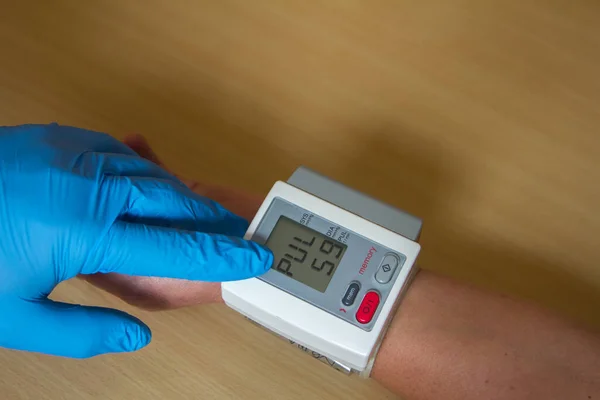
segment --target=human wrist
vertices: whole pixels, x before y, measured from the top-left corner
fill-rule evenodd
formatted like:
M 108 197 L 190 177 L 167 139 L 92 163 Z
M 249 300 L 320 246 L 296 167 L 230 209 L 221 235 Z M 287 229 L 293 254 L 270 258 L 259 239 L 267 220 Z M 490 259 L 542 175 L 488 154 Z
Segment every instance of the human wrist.
M 209 300 L 210 298 L 209 302 L 216 303 L 223 303 L 224 305 L 224 301 L 222 295 L 222 284 L 219 282 L 213 282 L 215 283 L 210 283 L 207 287 L 207 293 Z
M 425 328 L 426 321 L 430 321 L 429 312 L 430 307 L 426 303 L 431 303 L 432 299 L 428 294 L 429 290 L 438 278 L 434 273 L 421 269 L 416 275 L 402 300 L 384 337 L 372 370 L 371 377 L 387 387 L 393 386 L 394 391 L 399 388 L 403 392 L 408 391 L 407 387 L 418 377 L 417 370 L 422 361 L 419 357 L 427 357 L 427 353 L 423 351 L 424 342 L 422 338 Z

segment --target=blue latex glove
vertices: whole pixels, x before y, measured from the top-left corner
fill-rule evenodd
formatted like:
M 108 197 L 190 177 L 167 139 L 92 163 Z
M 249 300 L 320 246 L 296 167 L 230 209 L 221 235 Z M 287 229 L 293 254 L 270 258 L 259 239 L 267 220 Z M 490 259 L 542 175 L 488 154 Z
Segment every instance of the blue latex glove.
M 247 222 L 227 211 L 217 204 L 192 192 L 176 178 L 154 164 L 140 157 L 133 150 L 106 134 L 53 124 L 0 127 L 0 347 L 71 357 L 82 358 L 105 353 L 134 351 L 147 345 L 152 337 L 149 328 L 136 318 L 118 310 L 61 303 L 50 300 L 48 296 L 59 283 L 82 274 L 118 272 L 122 274 L 213 281 L 239 280 L 262 274 L 272 265 L 272 255 L 267 249 L 241 238 L 247 228 Z

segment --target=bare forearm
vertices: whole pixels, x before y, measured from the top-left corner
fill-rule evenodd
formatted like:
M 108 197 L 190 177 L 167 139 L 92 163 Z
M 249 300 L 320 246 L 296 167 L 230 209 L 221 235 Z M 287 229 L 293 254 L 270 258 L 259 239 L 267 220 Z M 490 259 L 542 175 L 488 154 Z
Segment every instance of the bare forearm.
M 582 400 L 600 399 L 600 341 L 599 337 L 547 312 L 530 305 L 463 285 L 429 272 L 421 271 L 410 288 L 383 342 L 372 373 L 373 378 L 394 392 L 405 396 L 407 400 L 538 399 Z M 221 302 L 221 284 L 195 282 L 107 274 L 94 277 L 93 284 L 119 296 L 132 304 L 149 309 L 165 309 L 209 302 Z
M 462 285 L 429 272 L 421 271 L 410 288 L 383 342 L 373 372 L 374 379 L 398 394 L 404 395 L 408 400 L 459 399 L 464 400 L 479 399 L 600 399 L 600 337 L 536 307 L 499 295 L 495 295 Z

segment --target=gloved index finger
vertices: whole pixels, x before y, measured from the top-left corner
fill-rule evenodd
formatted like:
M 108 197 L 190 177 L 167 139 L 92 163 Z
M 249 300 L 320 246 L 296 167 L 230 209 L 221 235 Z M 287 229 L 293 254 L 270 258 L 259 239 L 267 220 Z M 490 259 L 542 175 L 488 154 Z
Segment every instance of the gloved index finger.
M 273 262 L 273 256 L 270 250 L 254 242 L 234 237 L 190 231 L 117 221 L 113 225 L 95 253 L 91 255 L 81 273 L 86 274 L 115 272 L 128 275 L 163 277 L 216 282 L 246 279 L 263 274 L 270 268 Z
M 144 221 L 154 221 L 153 225 L 169 226 L 197 231 L 222 234 L 239 237 L 243 236 L 248 226 L 248 221 L 232 213 L 214 201 L 200 196 L 183 185 L 177 185 L 170 181 L 161 179 L 129 178 L 127 182 L 131 187 L 129 196 L 126 205 L 120 215 L 120 219 L 137 222 Z

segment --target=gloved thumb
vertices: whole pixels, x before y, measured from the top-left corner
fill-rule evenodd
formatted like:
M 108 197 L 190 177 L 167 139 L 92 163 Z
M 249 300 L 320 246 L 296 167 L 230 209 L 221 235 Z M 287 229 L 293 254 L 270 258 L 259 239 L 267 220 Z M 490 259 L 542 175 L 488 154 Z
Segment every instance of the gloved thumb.
M 74 358 L 86 358 L 107 353 L 131 352 L 143 348 L 151 341 L 151 330 L 138 319 L 121 311 L 106 308 L 85 306 L 57 302 L 47 299 L 32 301 L 16 299 L 12 302 L 2 300 L 0 312 L 3 316 L 0 320 L 0 346 L 16 350 L 21 350 Z

